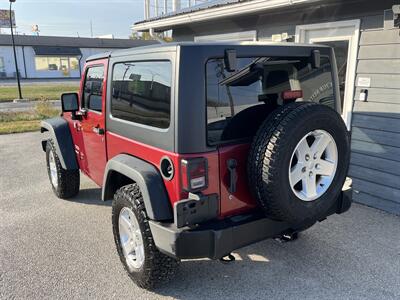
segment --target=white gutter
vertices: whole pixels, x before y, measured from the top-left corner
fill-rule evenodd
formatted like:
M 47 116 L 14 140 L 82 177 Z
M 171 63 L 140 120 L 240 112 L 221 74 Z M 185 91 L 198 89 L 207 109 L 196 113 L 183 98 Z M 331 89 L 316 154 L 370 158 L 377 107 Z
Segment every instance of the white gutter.
M 154 33 L 154 29 L 152 28 L 150 28 L 149 31 L 150 36 L 155 40 L 156 40 L 162 44 L 167 42 L 164 41 L 164 40 L 159 37 Z
M 289 6 L 304 3 L 318 1 L 316 0 L 253 0 L 251 1 L 246 1 L 218 7 L 202 9 L 202 10 L 186 13 L 179 14 L 174 16 L 161 18 L 156 20 L 133 25 L 131 28 L 135 31 L 147 31 L 151 29 L 169 29 L 175 26 L 190 23 L 205 21 L 219 18 L 223 18 L 264 11 L 270 9 Z

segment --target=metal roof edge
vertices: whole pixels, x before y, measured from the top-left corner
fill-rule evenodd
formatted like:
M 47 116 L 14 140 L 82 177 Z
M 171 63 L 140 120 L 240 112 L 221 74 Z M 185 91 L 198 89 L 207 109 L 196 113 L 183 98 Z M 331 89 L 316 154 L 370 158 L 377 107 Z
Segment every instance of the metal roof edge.
M 146 31 L 150 29 L 163 29 L 167 30 L 179 25 L 210 20 L 218 18 L 235 16 L 253 13 L 270 9 L 292 6 L 292 5 L 301 4 L 309 2 L 316 2 L 322 0 L 268 0 L 270 1 L 262 0 L 250 0 L 242 1 L 238 1 L 233 3 L 229 1 L 224 4 L 217 2 L 217 4 L 213 6 L 207 6 L 187 11 L 185 10 L 177 11 L 176 13 L 164 15 L 157 18 L 136 22 L 131 28 L 136 31 Z

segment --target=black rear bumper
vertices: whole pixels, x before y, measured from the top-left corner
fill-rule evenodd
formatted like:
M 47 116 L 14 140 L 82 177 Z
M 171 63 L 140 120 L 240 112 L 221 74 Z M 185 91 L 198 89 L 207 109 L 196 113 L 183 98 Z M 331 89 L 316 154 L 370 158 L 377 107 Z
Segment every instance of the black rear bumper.
M 314 224 L 302 224 L 294 228 L 288 223 L 269 219 L 262 215 L 241 215 L 218 221 L 210 222 L 193 227 L 178 228 L 173 224 L 150 221 L 150 227 L 157 247 L 164 253 L 168 255 L 179 259 L 202 258 L 218 259 L 237 249 L 262 240 L 279 236 L 283 234 L 297 232 L 305 229 Z M 331 210 L 328 214 L 319 220 L 320 222 L 328 216 L 336 213 L 339 214 L 346 212 L 350 208 L 352 201 L 352 189 L 348 188 L 342 192 L 335 206 Z

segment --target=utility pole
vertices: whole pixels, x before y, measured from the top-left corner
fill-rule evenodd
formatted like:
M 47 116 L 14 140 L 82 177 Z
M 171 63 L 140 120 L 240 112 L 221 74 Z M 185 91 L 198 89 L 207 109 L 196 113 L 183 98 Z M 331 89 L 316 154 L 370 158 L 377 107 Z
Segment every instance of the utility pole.
M 19 71 L 16 52 L 14 35 L 13 28 L 12 8 L 12 3 L 16 1 L 17 0 L 9 0 L 10 4 L 9 14 L 12 42 L 14 57 L 16 71 L 17 85 L 18 85 L 19 99 L 23 99 L 22 97 L 22 93 L 21 88 Z
M 91 38 L 93 38 L 93 24 L 91 19 L 90 21 L 90 26 Z

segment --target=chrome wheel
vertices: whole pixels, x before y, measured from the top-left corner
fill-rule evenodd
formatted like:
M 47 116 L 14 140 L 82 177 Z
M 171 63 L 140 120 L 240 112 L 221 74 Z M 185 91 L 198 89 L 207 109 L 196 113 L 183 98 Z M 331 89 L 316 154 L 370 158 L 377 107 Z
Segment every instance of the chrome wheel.
M 145 258 L 143 240 L 142 234 L 136 217 L 131 209 L 127 207 L 123 207 L 120 212 L 119 217 L 119 237 L 123 253 L 126 260 L 127 265 L 130 271 L 134 271 L 138 269 L 143 265 Z
M 49 156 L 49 161 L 50 177 L 52 185 L 56 188 L 58 187 L 58 177 L 56 164 L 54 154 L 52 151 L 50 151 Z
M 325 193 L 333 181 L 336 172 L 338 161 L 338 152 L 336 144 L 332 136 L 327 132 L 323 130 L 315 130 L 305 135 L 297 145 L 292 155 L 289 167 L 289 180 L 292 190 L 298 198 L 304 201 L 314 201 Z

